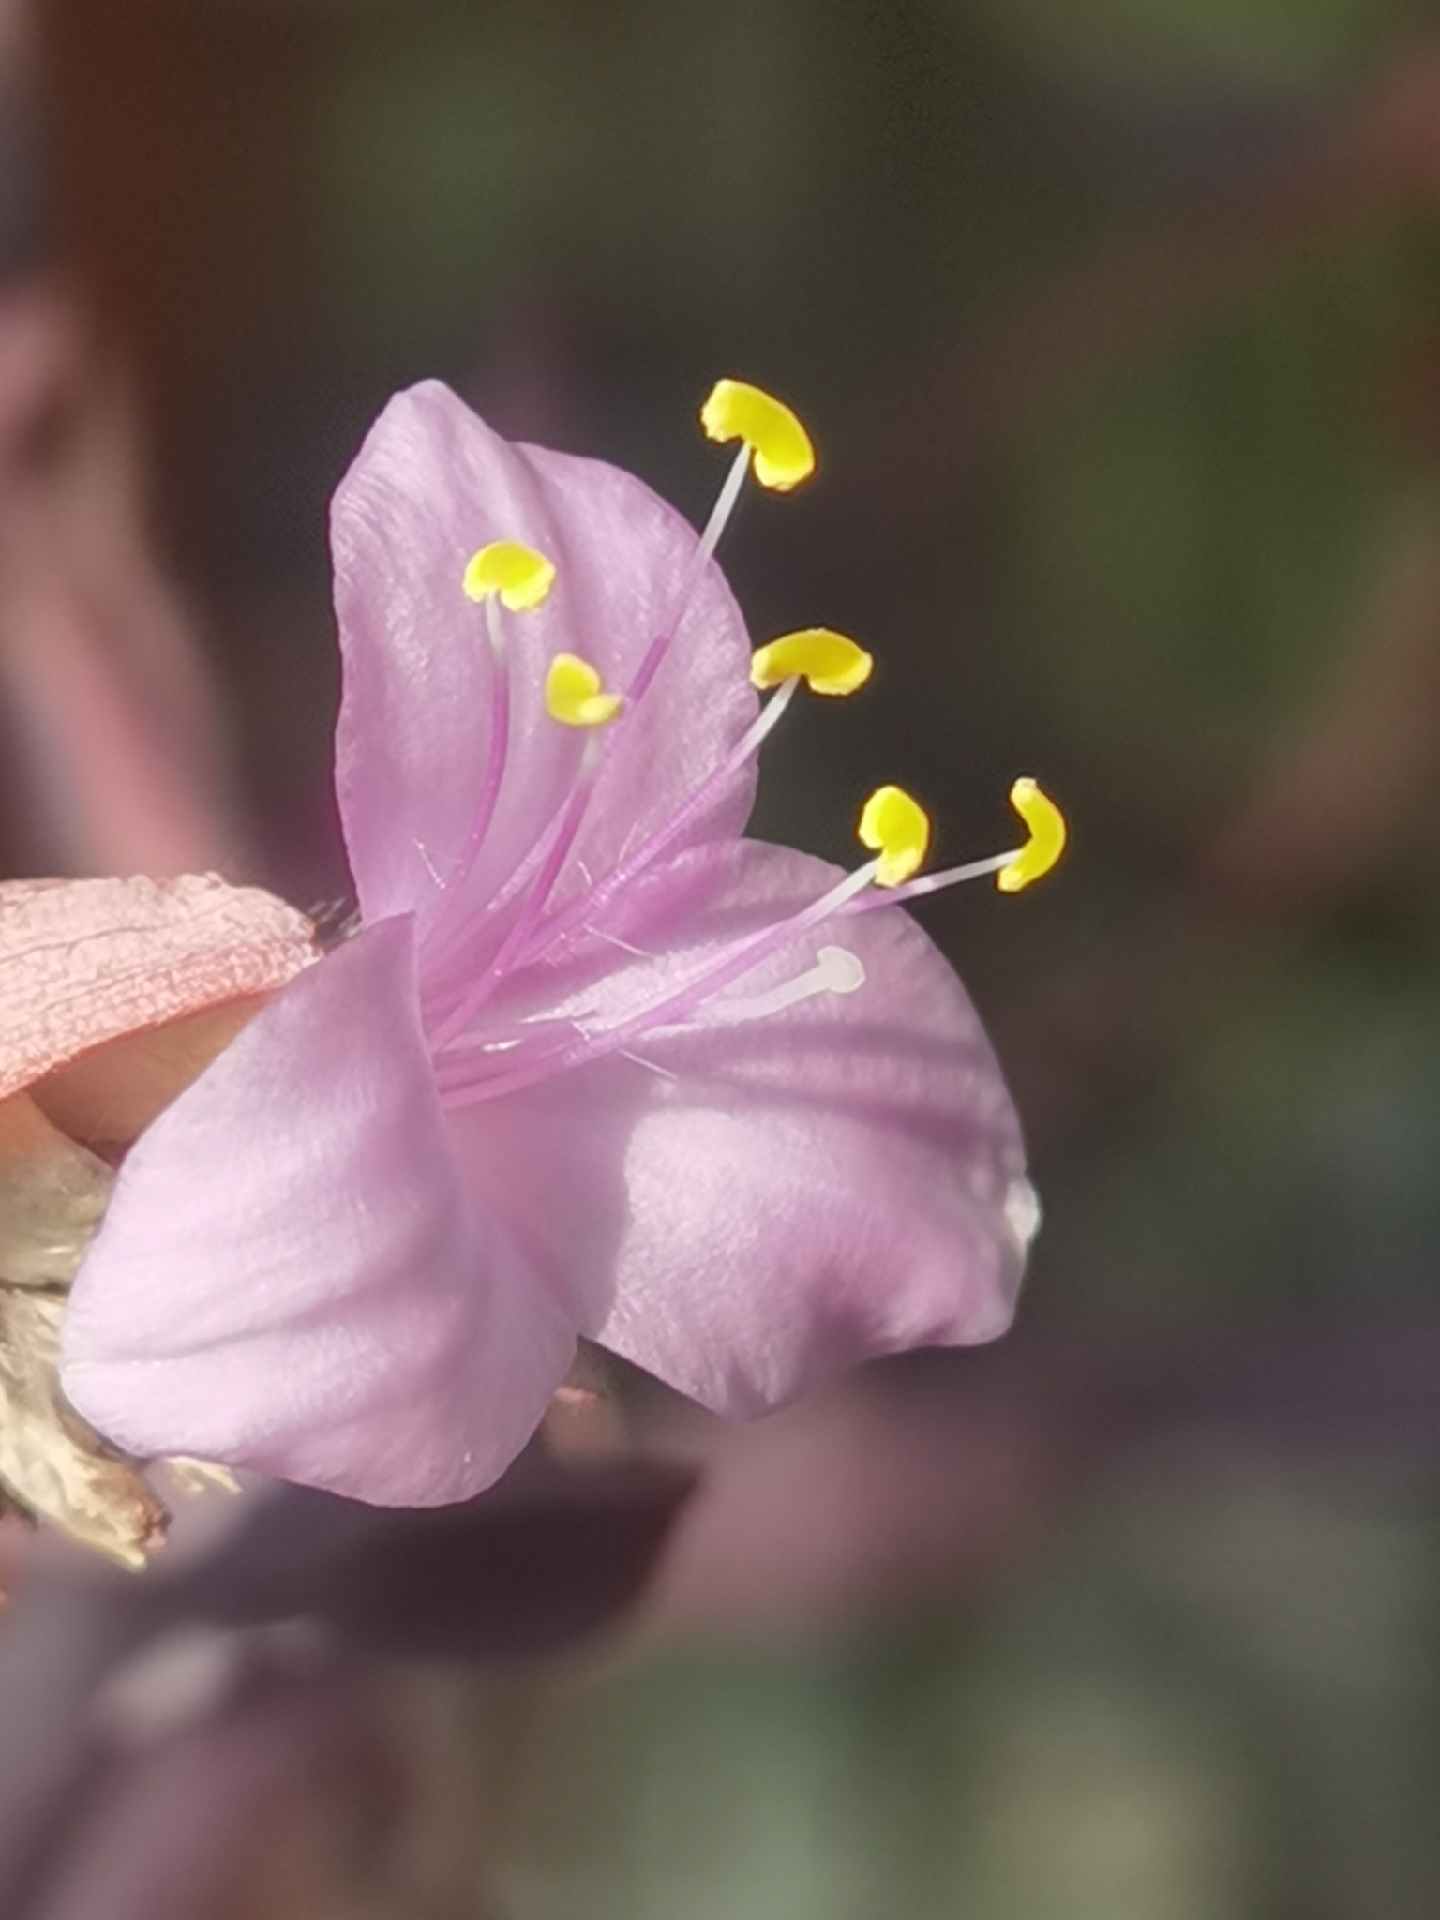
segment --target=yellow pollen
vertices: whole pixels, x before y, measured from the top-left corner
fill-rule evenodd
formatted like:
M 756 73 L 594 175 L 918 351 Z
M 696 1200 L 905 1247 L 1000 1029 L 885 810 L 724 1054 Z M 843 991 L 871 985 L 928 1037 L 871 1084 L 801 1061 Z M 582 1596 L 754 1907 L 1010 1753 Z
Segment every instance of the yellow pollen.
M 483 547 L 472 556 L 464 571 L 463 588 L 469 599 L 479 602 L 496 593 L 503 606 L 513 611 L 533 610 L 545 601 L 555 578 L 555 567 L 543 554 L 518 542 L 501 540 Z
M 802 676 L 813 693 L 840 697 L 854 692 L 868 680 L 873 669 L 873 657 L 846 636 L 826 628 L 811 628 L 788 633 L 759 648 L 752 656 L 751 679 L 754 686 L 762 690 L 774 687 L 794 677 Z
M 930 821 L 924 809 L 903 789 L 889 785 L 877 789 L 864 804 L 858 828 L 859 838 L 866 847 L 879 854 L 875 881 L 882 887 L 898 886 L 915 874 L 925 859 L 930 839 Z
M 622 695 L 603 690 L 600 675 L 592 665 L 574 654 L 562 653 L 553 657 L 548 670 L 546 684 L 546 707 L 551 717 L 564 725 L 579 728 L 598 728 L 611 722 L 619 713 L 623 704 Z
M 1067 829 L 1063 815 L 1033 779 L 1026 777 L 1014 781 L 1009 795 L 1012 806 L 1029 830 L 1030 838 L 1026 845 L 997 875 L 996 886 L 1006 893 L 1018 892 L 1050 871 L 1058 861 L 1066 843 Z
M 812 442 L 797 416 L 790 408 L 752 384 L 730 379 L 719 380 L 699 412 L 703 431 L 716 442 L 740 439 L 751 449 L 756 480 L 769 489 L 785 491 L 800 483 L 814 471 L 816 460 Z

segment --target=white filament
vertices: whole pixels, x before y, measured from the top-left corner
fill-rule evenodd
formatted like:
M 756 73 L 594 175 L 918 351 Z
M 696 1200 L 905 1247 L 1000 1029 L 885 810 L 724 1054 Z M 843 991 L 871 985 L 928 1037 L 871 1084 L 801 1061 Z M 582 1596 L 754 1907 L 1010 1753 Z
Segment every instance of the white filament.
M 733 460 L 701 536 L 699 546 L 691 564 L 692 578 L 698 578 L 713 555 L 732 514 L 749 470 L 752 449 L 743 441 Z

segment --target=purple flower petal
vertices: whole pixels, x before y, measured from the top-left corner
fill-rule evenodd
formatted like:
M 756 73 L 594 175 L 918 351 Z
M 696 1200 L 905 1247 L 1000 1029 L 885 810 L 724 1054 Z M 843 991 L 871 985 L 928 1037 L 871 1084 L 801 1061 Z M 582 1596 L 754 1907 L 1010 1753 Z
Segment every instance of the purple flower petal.
M 606 464 L 501 440 L 441 384 L 430 382 L 399 395 L 387 406 L 336 494 L 332 515 L 337 607 L 344 660 L 344 694 L 337 738 L 337 788 L 364 919 L 432 907 L 449 883 L 445 912 L 472 910 L 507 880 L 565 799 L 587 739 L 549 719 L 542 699 L 546 668 L 557 652 L 574 652 L 598 668 L 607 687 L 623 691 L 655 637 L 677 616 L 698 541 L 688 524 L 638 480 Z M 755 715 L 745 623 L 714 563 L 705 569 L 675 642 L 648 695 L 607 732 L 596 790 L 553 904 L 571 898 L 583 869 L 603 873 L 628 843 L 661 822 L 720 760 Z M 502 538 L 539 548 L 559 569 L 549 600 L 536 611 L 503 614 L 512 723 L 503 783 L 492 825 L 467 880 L 453 885 L 480 793 L 490 741 L 492 660 L 483 610 L 464 597 L 460 579 L 472 551 Z M 739 831 L 753 799 L 753 766 L 739 772 L 701 826 L 708 832 Z
M 573 1353 L 573 1321 L 499 1223 L 472 1212 L 447 1137 L 418 1025 L 411 923 L 395 919 L 364 932 L 290 984 L 140 1140 L 123 1166 L 108 1216 L 75 1284 L 66 1323 L 64 1387 L 84 1416 L 127 1451 L 215 1459 L 384 1504 L 426 1505 L 461 1499 L 492 1483 L 533 1432 Z
M 503 442 L 442 387 L 429 383 L 391 402 L 338 492 L 332 518 L 345 682 L 336 781 L 366 930 L 292 983 L 136 1142 L 71 1298 L 64 1381 L 81 1412 L 128 1451 L 193 1453 L 387 1505 L 458 1501 L 493 1481 L 537 1425 L 583 1329 L 717 1410 L 749 1414 L 791 1397 L 822 1375 L 877 1353 L 986 1339 L 1007 1325 L 1034 1216 L 1017 1120 L 976 1016 L 949 966 L 902 911 L 844 912 L 864 882 L 797 855 L 740 841 L 759 742 L 787 710 L 790 685 L 757 723 L 744 625 L 691 528 L 636 480 L 602 464 Z M 472 604 L 461 585 L 469 556 L 494 540 L 535 546 L 558 570 L 549 599 L 527 612 Z M 545 712 L 546 670 L 560 652 L 580 655 L 616 694 L 648 685 L 603 732 L 570 729 Z
M 581 1289 L 588 1333 L 712 1408 L 750 1415 L 865 1357 L 932 1344 L 964 1344 L 996 1337 L 1009 1323 L 1033 1215 L 1018 1122 L 981 1024 L 952 969 L 908 914 L 899 909 L 841 918 L 757 967 L 685 1031 L 661 1030 L 612 1057 L 495 1101 L 456 1110 L 451 1121 L 476 1197 L 562 1283 Z M 832 867 L 791 851 L 745 842 L 692 854 L 681 865 L 717 867 L 709 903 L 660 961 L 627 968 L 591 990 L 591 1004 L 614 1010 L 659 995 L 736 937 L 771 924 L 819 896 L 838 877 Z M 824 993 L 748 1022 L 743 1004 L 805 972 L 822 945 L 840 945 L 863 962 L 866 984 L 851 995 Z

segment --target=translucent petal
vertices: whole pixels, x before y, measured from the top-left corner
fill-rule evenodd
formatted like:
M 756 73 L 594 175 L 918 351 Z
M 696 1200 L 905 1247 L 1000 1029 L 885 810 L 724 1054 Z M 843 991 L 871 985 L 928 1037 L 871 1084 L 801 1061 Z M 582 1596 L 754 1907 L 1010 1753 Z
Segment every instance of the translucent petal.
M 102 1433 L 137 1455 L 181 1454 L 260 1471 L 382 1504 L 427 1505 L 465 1498 L 494 1480 L 529 1438 L 571 1359 L 574 1322 L 500 1223 L 475 1214 L 449 1145 L 418 1027 L 410 923 L 399 919 L 362 933 L 285 989 L 139 1142 L 122 1169 L 108 1216 L 77 1279 L 66 1319 L 63 1382 L 73 1402 Z
M 677 615 L 693 574 L 697 535 L 641 482 L 607 464 L 503 441 L 442 385 L 428 383 L 400 395 L 387 406 L 335 496 L 332 529 L 345 684 L 337 741 L 337 785 L 352 864 L 366 920 L 420 909 L 422 936 L 491 899 L 554 815 L 575 777 L 587 735 L 557 724 L 545 710 L 545 680 L 556 653 L 575 653 L 593 665 L 605 686 L 623 693 L 653 640 Z M 744 622 L 714 563 L 702 572 L 676 639 L 650 691 L 609 729 L 591 806 L 553 899 L 561 905 L 615 860 L 622 846 L 654 828 L 725 754 L 756 713 Z M 462 591 L 463 568 L 478 546 L 501 540 L 522 542 L 554 561 L 556 580 L 542 607 L 503 616 L 512 726 L 504 782 L 486 842 L 463 882 L 457 874 L 490 750 L 490 676 L 496 669 L 480 611 Z M 742 768 L 692 835 L 740 829 L 752 803 L 754 770 Z

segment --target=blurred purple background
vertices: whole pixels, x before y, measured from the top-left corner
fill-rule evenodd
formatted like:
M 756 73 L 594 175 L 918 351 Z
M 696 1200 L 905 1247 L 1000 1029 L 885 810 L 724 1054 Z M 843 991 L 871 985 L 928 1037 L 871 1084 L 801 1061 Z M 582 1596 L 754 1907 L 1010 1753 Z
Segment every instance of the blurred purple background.
M 891 777 L 924 794 L 947 862 L 998 844 L 1010 776 L 1034 772 L 1068 805 L 1074 853 L 1033 899 L 950 893 L 924 914 L 991 1024 L 1026 1119 L 1046 1215 L 1018 1331 L 995 1350 L 898 1362 L 753 1429 L 724 1433 L 635 1378 L 613 1385 L 637 1444 L 704 1469 L 683 1511 L 684 1477 L 515 1492 L 441 1536 L 343 1534 L 301 1575 L 270 1533 L 149 1599 L 49 1552 L 24 1571 L 0 1637 L 0 1912 L 54 1920 L 493 1915 L 560 1920 L 1429 1920 L 1440 1908 L 1440 836 L 1440 16 L 1413 0 L 431 0 L 8 0 L 0 16 L 0 848 L 8 873 L 226 869 L 312 905 L 345 888 L 327 766 L 337 688 L 323 523 L 328 494 L 386 395 L 423 374 L 446 377 L 505 431 L 617 460 L 699 518 L 715 480 L 693 414 L 714 376 L 731 372 L 782 392 L 816 432 L 823 472 L 783 513 L 741 515 L 724 560 L 758 635 L 821 619 L 858 635 L 882 663 L 866 699 L 798 718 L 764 777 L 757 831 L 843 859 L 858 798 Z M 609 1621 L 597 1654 L 535 1659 Z M 543 1596 L 553 1632 L 516 1636 Z

